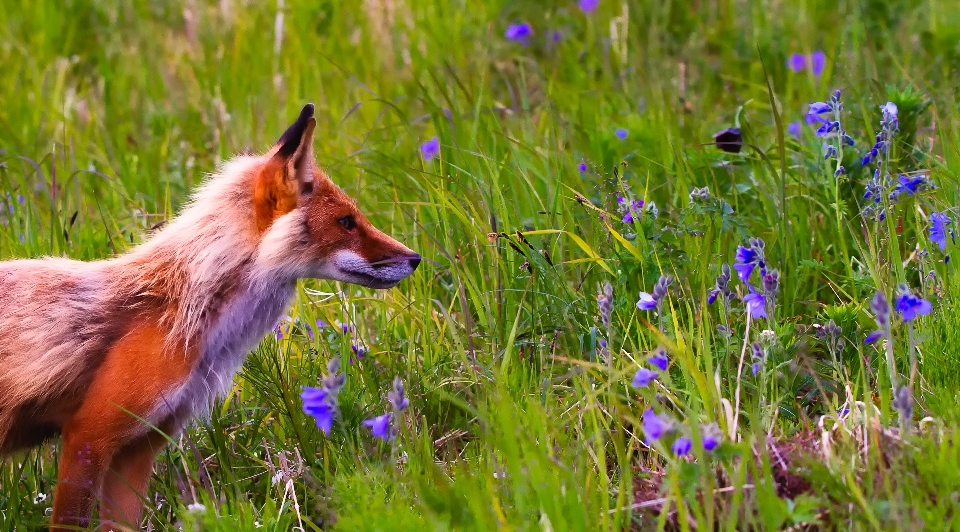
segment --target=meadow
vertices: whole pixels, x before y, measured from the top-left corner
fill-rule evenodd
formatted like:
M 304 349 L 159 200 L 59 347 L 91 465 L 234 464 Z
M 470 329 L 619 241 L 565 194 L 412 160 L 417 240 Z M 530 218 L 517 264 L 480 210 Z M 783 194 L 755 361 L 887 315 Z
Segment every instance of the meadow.
M 0 22 L 0 259 L 61 255 L 92 261 L 129 250 L 177 212 L 206 174 L 237 153 L 267 151 L 307 101 L 316 104 L 318 160 L 376 225 L 425 257 L 416 274 L 387 292 L 316 280 L 302 281 L 290 312 L 250 355 L 227 398 L 169 445 L 157 463 L 143 527 L 147 530 L 905 530 L 960 529 L 960 277 L 954 272 L 960 172 L 960 2 L 953 0 L 441 1 L 37 0 L 2 3 Z M 0 461 L 0 532 L 45 527 L 56 477 L 57 441 Z M 320 386 L 335 358 L 345 378 L 329 432 L 304 410 L 303 388 Z M 401 410 L 390 391 L 398 377 L 410 402 Z M 394 410 L 390 429 L 363 423 Z

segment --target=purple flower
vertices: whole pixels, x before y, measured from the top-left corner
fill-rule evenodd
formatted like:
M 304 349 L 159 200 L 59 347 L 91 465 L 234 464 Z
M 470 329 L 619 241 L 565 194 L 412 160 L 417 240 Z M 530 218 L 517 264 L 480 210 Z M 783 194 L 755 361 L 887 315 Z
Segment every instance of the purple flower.
M 829 121 L 828 119 L 819 115 L 811 113 L 807 113 L 804 118 L 805 123 L 812 126 L 818 126 Z
M 755 378 L 757 376 L 762 366 L 761 362 L 756 362 L 751 365 L 752 374 Z
M 326 327 L 326 323 L 321 319 L 317 319 L 316 322 L 316 328 L 317 330 L 322 329 Z
M 578 5 L 580 9 L 586 13 L 590 13 L 596 10 L 599 4 L 599 0 L 579 0 Z
M 801 71 L 806 68 L 806 58 L 803 54 L 795 53 L 790 55 L 786 63 L 789 69 L 796 73 Z
M 741 245 L 737 249 L 735 257 L 735 263 L 733 267 L 738 273 L 738 276 L 742 282 L 747 282 L 756 266 L 761 262 L 759 255 L 753 247 L 745 247 Z
M 582 161 L 577 165 L 578 172 L 582 173 L 586 173 L 588 168 L 586 162 Z
M 405 396 L 405 389 L 401 379 L 398 375 L 394 380 L 392 390 L 387 393 L 388 400 L 395 412 L 399 413 L 404 411 L 409 406 L 409 401 Z
M 548 36 L 551 42 L 556 43 L 561 41 L 562 39 L 562 33 L 558 30 L 553 30 L 548 32 Z
M 929 230 L 929 237 L 931 241 L 937 244 L 941 251 L 944 251 L 946 247 L 946 224 L 952 220 L 943 212 L 935 212 L 930 215 L 931 226 Z
M 714 450 L 720 443 L 722 439 L 722 433 L 717 424 L 716 423 L 712 423 L 701 428 L 702 442 L 703 449 L 708 452 Z
M 643 367 L 639 367 L 630 385 L 636 388 L 641 388 L 649 386 L 658 377 L 658 373 Z
M 644 204 L 644 200 L 633 200 L 628 203 L 625 197 L 618 196 L 617 201 L 619 205 L 619 209 L 624 213 L 622 220 L 623 223 L 632 224 L 642 211 Z
M 667 432 L 668 426 L 667 422 L 656 414 L 653 408 L 650 408 L 643 412 L 643 429 L 647 437 L 648 441 L 654 441 L 660 438 Z
M 898 183 L 897 187 L 911 195 L 917 193 L 926 183 L 926 176 L 922 175 L 912 176 L 900 175 L 898 178 Z
M 652 310 L 656 309 L 658 305 L 658 301 L 650 294 L 645 292 L 640 292 L 639 296 L 639 300 L 637 303 L 637 307 L 641 310 Z
M 749 286 L 750 293 L 741 298 L 746 306 L 746 312 L 754 319 L 761 318 L 767 318 L 766 305 L 766 298 L 763 294 L 756 292 L 752 285 Z
M 809 105 L 808 115 L 820 115 L 828 113 L 834 111 L 831 105 L 827 103 L 823 102 L 815 102 Z
M 801 134 L 802 128 L 801 122 L 795 121 L 788 124 L 787 129 L 787 133 L 797 138 L 799 138 Z
M 505 38 L 527 45 L 529 37 L 533 36 L 533 31 L 531 25 L 525 22 L 521 23 L 511 24 L 505 32 Z
M 888 102 L 881 107 L 882 114 L 883 114 L 892 118 L 896 118 L 898 115 L 898 109 L 897 105 L 892 102 Z
M 273 330 L 275 336 L 278 341 L 283 339 L 284 336 L 281 327 L 281 321 L 278 321 Z
M 817 136 L 824 137 L 828 136 L 829 134 L 838 130 L 840 125 L 838 121 L 832 121 L 832 122 L 828 120 L 821 125 L 816 131 Z
M 425 160 L 431 160 L 439 155 L 440 148 L 440 144 L 437 136 L 435 136 L 421 145 L 420 150 L 422 155 Z
M 692 443 L 690 439 L 685 437 L 678 437 L 674 442 L 672 446 L 672 451 L 678 456 L 684 456 L 690 453 L 692 447 Z
M 368 350 L 365 346 L 357 344 L 351 344 L 351 348 L 356 358 L 352 356 L 348 359 L 351 364 L 361 361 L 368 351 Z
M 810 63 L 811 71 L 815 77 L 820 77 L 825 69 L 826 63 L 826 57 L 823 51 L 817 50 L 812 53 L 810 57 Z
M 615 135 L 618 139 L 623 140 L 627 138 L 628 134 L 628 130 L 624 128 L 617 128 L 615 131 Z
M 336 412 L 335 406 L 328 391 L 322 388 L 312 387 L 304 387 L 301 397 L 303 404 L 303 409 L 305 413 L 315 418 L 317 426 L 326 434 L 329 436 L 334 416 Z
M 742 134 L 740 128 L 733 127 L 722 130 L 714 135 L 714 142 L 717 149 L 729 153 L 738 153 L 741 151 L 743 144 Z
M 909 322 L 915 319 L 917 316 L 929 314 L 932 310 L 932 306 L 930 302 L 920 297 L 918 297 L 904 290 L 897 298 L 895 302 L 895 309 L 901 316 L 904 321 Z
M 311 342 L 315 340 L 315 334 L 313 328 L 308 323 L 304 323 L 303 326 Z
M 865 345 L 869 345 L 874 343 L 878 340 L 883 336 L 883 331 L 877 330 L 870 333 L 865 337 L 864 342 Z
M 372 429 L 372 435 L 385 441 L 389 441 L 394 437 L 394 432 L 391 428 L 391 421 L 392 413 L 388 412 L 386 414 L 362 421 L 362 424 Z
M 647 361 L 650 365 L 655 367 L 661 371 L 666 371 L 669 363 L 669 361 L 663 348 L 658 348 L 654 353 Z

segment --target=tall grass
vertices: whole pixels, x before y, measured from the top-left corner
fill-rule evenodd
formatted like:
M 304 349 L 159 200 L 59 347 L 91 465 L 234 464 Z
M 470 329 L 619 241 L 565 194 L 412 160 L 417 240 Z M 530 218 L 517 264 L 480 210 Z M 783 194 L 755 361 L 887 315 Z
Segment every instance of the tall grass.
M 127 250 L 176 212 L 205 174 L 237 152 L 266 150 L 308 100 L 318 107 L 317 153 L 323 166 L 380 228 L 425 256 L 416 275 L 386 293 L 310 279 L 302 282 L 288 319 L 252 353 L 232 390 L 211 416 L 176 439 L 158 462 L 145 524 L 152 529 L 471 530 L 777 529 L 792 526 L 846 529 L 939 528 L 957 516 L 957 283 L 952 263 L 927 239 L 928 213 L 956 206 L 960 165 L 957 2 L 935 0 L 767 2 L 711 0 L 692 6 L 679 2 L 601 0 L 598 11 L 584 14 L 574 2 L 315 2 L 38 0 L 0 8 L 0 190 L 11 194 L 0 228 L 0 258 L 55 255 L 94 260 Z M 878 289 L 890 296 L 903 281 L 934 302 L 935 312 L 915 322 L 921 357 L 913 423 L 898 426 L 883 350 L 862 343 L 874 324 L 868 303 Z M 873 141 L 886 100 L 899 104 L 901 129 L 890 155 L 895 171 L 926 170 L 938 188 L 900 202 L 880 224 L 861 216 L 863 186 L 873 170 L 858 163 Z M 44 524 L 56 476 L 57 443 L 0 463 L 0 530 L 25 530 Z M 780 270 L 781 282 L 771 319 L 747 322 L 739 296 L 725 309 L 706 303 L 716 275 L 750 236 L 765 239 L 768 266 Z M 844 125 L 857 144 L 844 150 L 845 177 L 836 180 L 812 126 L 795 138 L 786 128 L 837 87 L 843 89 Z M 364 358 L 343 364 L 347 379 L 333 433 L 326 437 L 301 410 L 300 387 L 316 385 L 330 357 L 354 357 L 353 345 L 369 348 Z M 393 444 L 373 439 L 361 421 L 386 411 L 386 391 L 396 375 L 406 383 L 411 402 Z M 643 436 L 643 411 L 652 406 L 681 422 L 694 447 L 684 458 Z M 647 389 L 630 386 L 632 375 L 659 344 L 668 348 L 671 366 Z M 675 279 L 661 313 L 638 311 L 637 293 L 650 290 L 662 274 Z M 789 54 L 824 50 L 828 62 L 821 76 L 787 69 Z M 739 155 L 715 149 L 712 134 L 738 124 L 746 142 Z M 845 344 L 833 359 L 810 325 L 839 324 Z M 615 287 L 610 330 L 598 322 L 597 293 L 605 280 Z M 624 224 L 617 195 L 657 205 Z M 535 28 L 528 47 L 504 38 L 506 26 L 524 20 Z M 703 427 L 716 422 L 725 441 L 712 453 L 702 450 Z M 894 329 L 898 371 L 908 375 L 905 326 Z M 763 367 L 753 376 L 752 344 L 766 328 Z M 426 161 L 418 146 L 437 135 L 441 156 Z M 694 202 L 689 193 L 706 185 L 713 200 Z

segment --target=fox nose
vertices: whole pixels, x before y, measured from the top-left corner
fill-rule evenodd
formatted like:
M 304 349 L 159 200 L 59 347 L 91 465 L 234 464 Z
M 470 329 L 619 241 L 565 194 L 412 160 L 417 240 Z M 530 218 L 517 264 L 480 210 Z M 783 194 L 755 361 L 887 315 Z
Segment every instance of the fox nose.
M 408 259 L 410 265 L 413 270 L 417 270 L 416 269 L 419 265 L 421 261 L 421 259 L 420 255 L 416 254 L 415 254 Z

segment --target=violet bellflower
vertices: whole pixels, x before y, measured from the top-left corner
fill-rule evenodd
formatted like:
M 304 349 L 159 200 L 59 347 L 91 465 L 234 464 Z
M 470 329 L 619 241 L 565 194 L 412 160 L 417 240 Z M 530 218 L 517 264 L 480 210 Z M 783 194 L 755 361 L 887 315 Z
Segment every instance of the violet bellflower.
M 704 451 L 713 451 L 720 443 L 722 439 L 722 432 L 716 423 L 712 423 L 701 427 L 702 444 Z
M 913 321 L 918 316 L 929 314 L 932 310 L 932 304 L 927 300 L 912 294 L 907 287 L 901 285 L 901 292 L 895 300 L 895 308 L 905 322 Z
M 721 303 L 726 303 L 733 299 L 734 295 L 729 283 L 732 277 L 730 268 L 725 262 L 721 268 L 721 274 L 716 278 L 715 285 L 708 297 L 707 304 L 713 304 L 722 295 Z
M 806 68 L 806 58 L 803 54 L 797 53 L 792 53 L 788 58 L 786 63 L 788 68 L 795 73 L 798 73 L 802 71 Z
M 345 375 L 339 372 L 340 363 L 338 358 L 333 358 L 328 362 L 327 367 L 328 374 L 323 379 L 320 387 L 304 387 L 301 397 L 303 402 L 303 409 L 305 413 L 315 418 L 317 425 L 325 434 L 329 435 L 333 420 L 337 412 L 337 397 L 345 382 Z
M 626 224 L 631 224 L 640 217 L 644 203 L 643 200 L 629 200 L 619 195 L 616 199 L 618 205 L 618 209 L 625 214 L 623 214 L 622 222 Z
M 755 320 L 759 318 L 767 318 L 766 301 L 766 296 L 763 294 L 756 291 L 752 285 L 748 285 L 749 289 L 749 293 L 741 298 L 745 305 L 746 312 Z
M 816 77 L 820 77 L 825 69 L 826 63 L 826 57 L 823 51 L 817 50 L 812 53 L 810 57 L 810 65 L 811 73 Z
M 935 212 L 930 214 L 929 218 L 932 226 L 929 229 L 929 237 L 931 241 L 938 245 L 941 251 L 945 251 L 946 247 L 946 237 L 947 235 L 946 224 L 950 223 L 950 219 L 945 212 Z
M 392 412 L 384 413 L 386 414 L 362 421 L 362 424 L 370 428 L 374 437 L 379 438 L 385 441 L 389 441 L 393 439 L 393 434 L 391 428 L 391 423 Z
M 392 384 L 392 389 L 387 393 L 388 401 L 391 406 L 392 410 L 382 415 L 362 421 L 364 425 L 370 428 L 374 437 L 389 441 L 393 440 L 397 433 L 397 429 L 393 421 L 398 418 L 403 411 L 408 407 L 409 401 L 405 395 L 405 391 L 402 380 L 396 376 Z
M 764 252 L 765 248 L 765 244 L 762 239 L 756 238 L 750 238 L 749 247 L 739 246 L 736 252 L 735 261 L 733 268 L 737 270 L 739 278 L 743 282 L 747 283 L 755 268 L 759 266 L 761 275 L 766 275 L 765 259 Z
M 639 367 L 632 380 L 631 385 L 635 388 L 643 388 L 649 386 L 658 377 L 658 373 L 643 367 Z
M 578 6 L 583 12 L 587 13 L 591 13 L 597 9 L 599 5 L 599 0 L 579 0 Z
M 674 454 L 678 456 L 685 456 L 690 453 L 692 447 L 692 443 L 690 439 L 686 437 L 681 436 L 674 441 L 671 448 Z
M 637 307 L 641 310 L 659 310 L 662 306 L 662 301 L 666 298 L 670 284 L 672 284 L 672 278 L 668 276 L 661 276 L 653 289 L 652 293 L 640 292 Z
M 505 37 L 510 40 L 520 43 L 526 46 L 529 44 L 529 39 L 533 34 L 533 30 L 531 25 L 525 22 L 512 24 L 506 29 Z
M 435 136 L 424 143 L 420 146 L 420 151 L 423 158 L 428 161 L 433 159 L 439 155 L 440 149 L 439 137 Z
M 663 347 L 658 347 L 647 361 L 650 365 L 662 372 L 667 370 L 669 362 L 666 351 Z
M 668 421 L 657 415 L 652 407 L 645 410 L 642 417 L 643 423 L 643 428 L 648 444 L 659 439 L 669 431 L 670 425 Z

